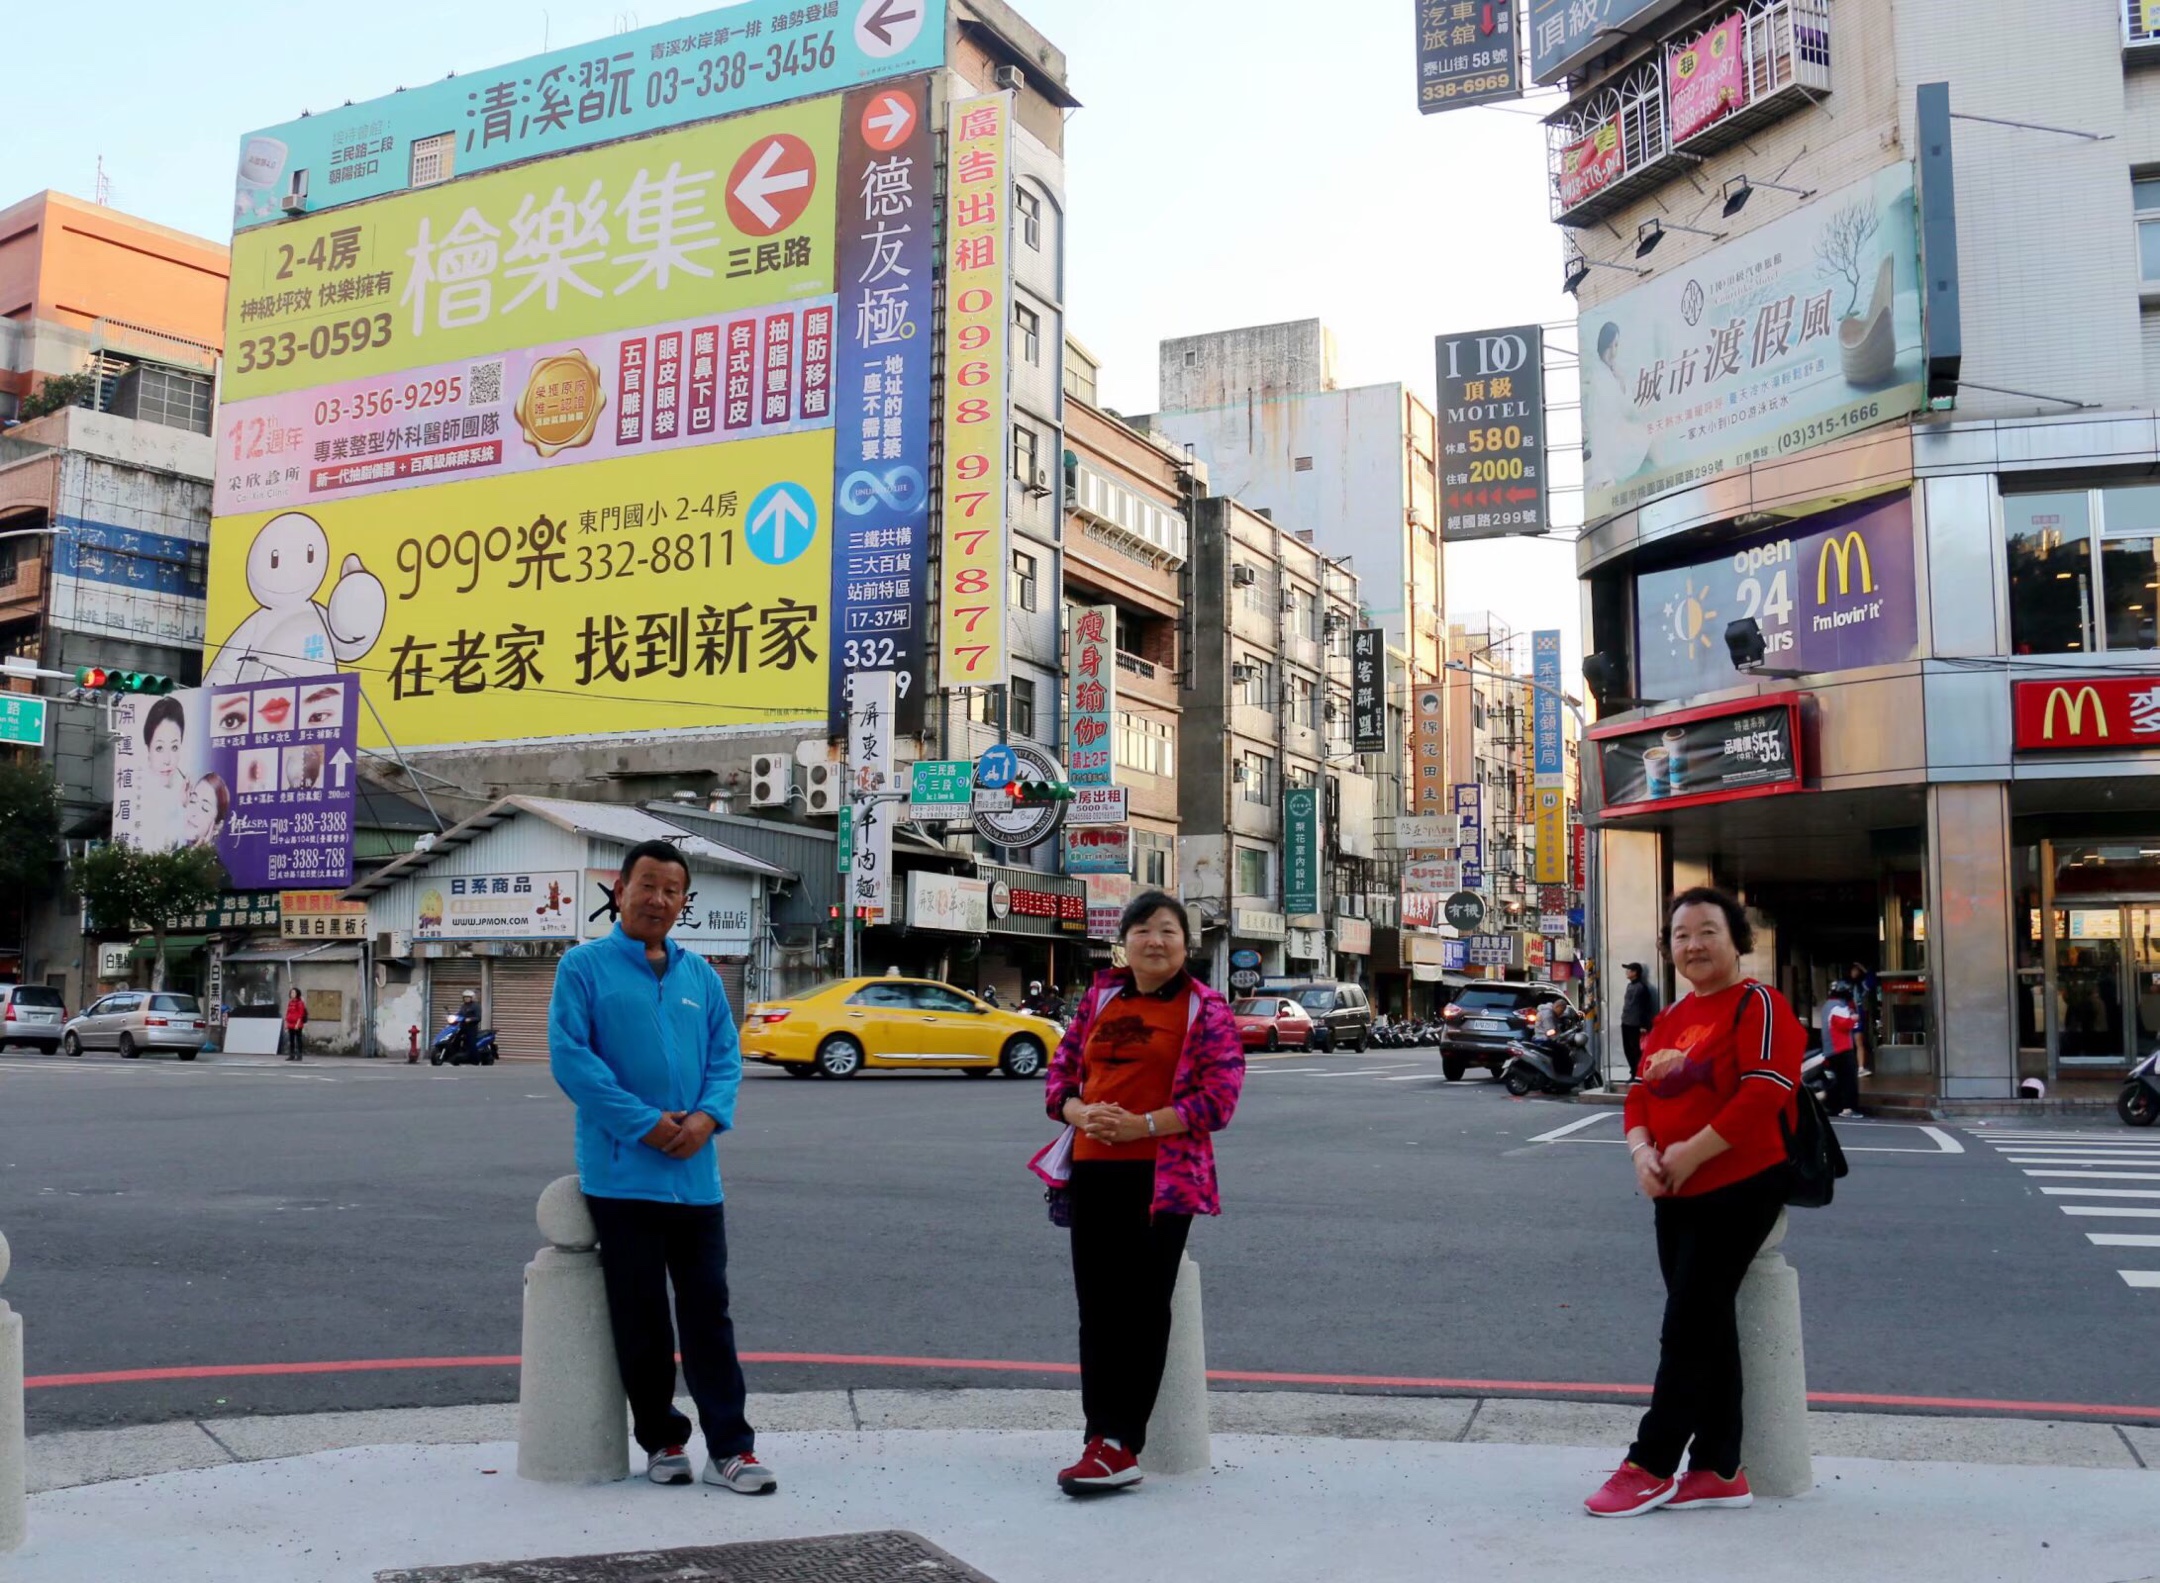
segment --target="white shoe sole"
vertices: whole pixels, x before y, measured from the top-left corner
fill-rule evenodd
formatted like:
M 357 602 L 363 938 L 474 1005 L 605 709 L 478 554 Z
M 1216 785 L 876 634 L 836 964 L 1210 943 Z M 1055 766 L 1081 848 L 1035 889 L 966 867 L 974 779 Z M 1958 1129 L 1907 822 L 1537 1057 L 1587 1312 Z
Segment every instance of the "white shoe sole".
M 703 1480 L 706 1485 L 746 1495 L 764 1495 L 776 1492 L 778 1487 L 777 1477 L 769 1473 L 763 1473 L 753 1481 L 739 1482 L 722 1477 L 716 1477 L 708 1473 Z
M 1141 1469 L 1135 1467 L 1121 1472 L 1098 1477 L 1063 1479 L 1059 1481 L 1061 1489 L 1070 1492 L 1088 1492 L 1115 1489 L 1139 1484 L 1144 1476 Z
M 686 1485 L 695 1482 L 695 1474 L 688 1462 L 684 1461 L 680 1466 L 672 1468 L 648 1468 L 646 1476 L 649 1482 L 662 1486 Z
M 1605 1519 L 1624 1519 L 1642 1516 L 1669 1504 L 1677 1493 L 1677 1489 L 1669 1489 L 1658 1497 L 1625 1511 L 1603 1512 L 1592 1510 L 1585 1504 L 1585 1512 L 1594 1518 Z
M 1684 1502 L 1668 1501 L 1668 1507 L 1674 1511 L 1684 1511 L 1702 1509 L 1737 1509 L 1752 1506 L 1752 1492 L 1735 1496 L 1697 1499 Z

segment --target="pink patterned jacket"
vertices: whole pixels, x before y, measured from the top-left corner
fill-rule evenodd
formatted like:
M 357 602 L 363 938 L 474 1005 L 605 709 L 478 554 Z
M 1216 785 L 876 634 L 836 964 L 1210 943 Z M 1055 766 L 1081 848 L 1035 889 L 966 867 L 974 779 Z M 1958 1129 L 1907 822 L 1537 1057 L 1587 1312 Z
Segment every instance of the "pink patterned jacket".
M 1228 1004 L 1221 994 L 1187 974 L 1184 979 L 1195 1001 L 1173 1083 L 1172 1104 L 1189 1131 L 1161 1140 L 1157 1153 L 1152 1213 L 1221 1214 L 1211 1135 L 1229 1125 L 1240 1097 L 1245 1069 L 1245 1052 Z M 1133 984 L 1129 970 L 1108 970 L 1096 976 L 1050 1063 L 1046 1078 L 1046 1109 L 1052 1120 L 1061 1120 L 1065 1102 L 1081 1093 L 1084 1049 L 1096 1018 L 1112 996 Z

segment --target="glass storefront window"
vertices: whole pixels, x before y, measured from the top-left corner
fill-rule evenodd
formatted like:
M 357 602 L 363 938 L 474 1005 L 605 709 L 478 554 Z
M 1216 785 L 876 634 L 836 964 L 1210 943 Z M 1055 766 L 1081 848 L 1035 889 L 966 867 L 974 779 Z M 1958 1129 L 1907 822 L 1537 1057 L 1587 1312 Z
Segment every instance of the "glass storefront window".
M 2156 571 L 2155 539 L 2150 537 L 2123 538 L 2110 534 L 2101 543 L 2101 577 L 2106 613 L 2106 647 L 2111 650 L 2160 648 L 2160 627 L 2156 627 L 2156 600 L 2160 600 L 2160 571 Z
M 2003 502 L 2011 600 L 2013 651 L 2022 654 L 2080 652 L 2095 648 L 2092 625 L 2089 494 L 2085 491 L 2005 496 Z

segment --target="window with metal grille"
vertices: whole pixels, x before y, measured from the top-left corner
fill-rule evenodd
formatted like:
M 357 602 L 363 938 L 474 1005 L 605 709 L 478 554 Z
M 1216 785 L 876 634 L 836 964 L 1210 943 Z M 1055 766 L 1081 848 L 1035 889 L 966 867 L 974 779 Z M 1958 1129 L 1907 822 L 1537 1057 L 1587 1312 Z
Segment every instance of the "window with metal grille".
M 1012 556 L 1011 581 L 1011 600 L 1019 609 L 1032 612 L 1036 610 L 1039 584 L 1037 559 L 1034 555 L 1015 550 Z

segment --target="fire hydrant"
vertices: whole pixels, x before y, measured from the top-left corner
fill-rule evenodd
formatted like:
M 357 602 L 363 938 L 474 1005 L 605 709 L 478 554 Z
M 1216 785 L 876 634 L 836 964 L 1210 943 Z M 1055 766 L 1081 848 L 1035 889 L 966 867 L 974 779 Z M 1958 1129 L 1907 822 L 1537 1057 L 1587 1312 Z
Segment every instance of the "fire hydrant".
M 408 1064 L 417 1064 L 419 1059 L 419 1041 L 420 1029 L 418 1025 L 412 1025 L 409 1029 L 409 1043 Z

